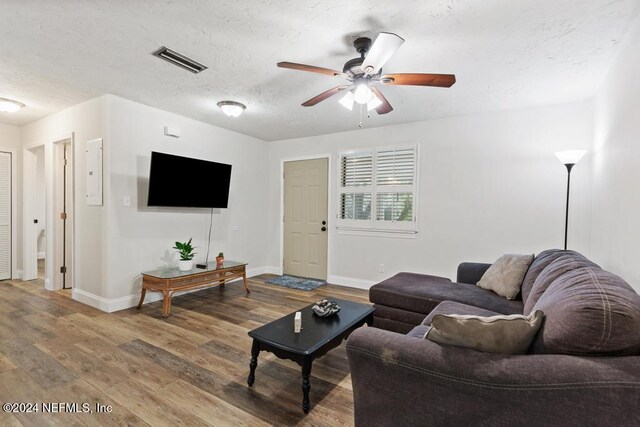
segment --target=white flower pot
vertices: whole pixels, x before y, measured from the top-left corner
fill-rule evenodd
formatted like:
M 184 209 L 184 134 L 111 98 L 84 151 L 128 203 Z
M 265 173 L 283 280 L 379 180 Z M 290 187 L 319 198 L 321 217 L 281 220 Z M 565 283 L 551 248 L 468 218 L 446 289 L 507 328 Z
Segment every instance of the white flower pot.
M 179 270 L 182 271 L 189 271 L 193 269 L 193 260 L 181 260 L 178 262 L 179 266 Z

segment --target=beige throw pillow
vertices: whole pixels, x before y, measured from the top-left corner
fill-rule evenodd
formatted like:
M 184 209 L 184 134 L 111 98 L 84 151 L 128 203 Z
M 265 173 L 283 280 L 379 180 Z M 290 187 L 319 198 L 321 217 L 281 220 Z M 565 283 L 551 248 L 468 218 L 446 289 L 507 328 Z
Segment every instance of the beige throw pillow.
M 425 338 L 438 343 L 474 349 L 478 351 L 507 354 L 526 354 L 542 323 L 544 314 L 541 310 L 537 310 L 528 316 L 520 315 L 499 315 L 487 317 L 468 315 L 448 315 L 438 314 L 434 316 L 431 327 L 426 333 Z
M 506 254 L 497 259 L 487 270 L 477 284 L 480 287 L 494 292 L 499 295 L 511 300 L 515 299 L 519 292 L 525 275 L 530 265 L 533 261 L 535 255 L 528 255 Z

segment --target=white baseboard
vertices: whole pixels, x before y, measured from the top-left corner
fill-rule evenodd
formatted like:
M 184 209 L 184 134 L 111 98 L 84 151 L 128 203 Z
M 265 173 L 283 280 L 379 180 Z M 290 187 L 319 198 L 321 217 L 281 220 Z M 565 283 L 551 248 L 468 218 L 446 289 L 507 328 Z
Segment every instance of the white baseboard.
M 283 268 L 281 267 L 272 266 L 263 267 L 265 271 L 261 274 L 267 274 L 282 275 L 283 273 Z
M 271 274 L 271 269 L 274 267 L 262 266 L 264 267 L 260 267 L 247 269 L 247 277 L 252 277 L 257 276 L 263 274 Z
M 52 283 L 49 279 L 45 279 L 44 281 L 44 285 L 45 289 L 51 291 L 55 290 Z
M 72 299 L 88 305 L 103 311 L 109 312 L 108 308 L 110 304 L 110 300 L 82 290 L 75 288 L 72 291 Z
M 356 288 L 363 289 L 368 289 L 372 286 L 378 282 L 373 281 L 358 279 L 340 276 L 330 275 L 327 280 L 328 283 Z
M 109 313 L 137 306 L 140 298 L 140 293 L 112 299 L 108 299 L 88 292 L 80 289 L 74 288 L 72 291 L 72 298 L 80 302 Z M 247 277 L 253 277 L 262 274 L 269 273 L 272 267 L 258 267 L 247 270 Z M 154 292 L 147 292 L 145 299 L 144 304 L 150 303 L 162 300 L 162 293 Z M 198 291 L 203 289 L 201 288 L 176 293 L 175 295 L 180 295 Z M 227 283 L 231 283 L 242 279 L 236 279 Z
M 23 276 L 23 271 L 21 270 L 17 270 L 13 276 L 12 279 L 15 280 L 22 280 Z
M 38 252 L 37 255 L 37 259 L 45 259 L 46 257 L 46 253 L 44 252 Z

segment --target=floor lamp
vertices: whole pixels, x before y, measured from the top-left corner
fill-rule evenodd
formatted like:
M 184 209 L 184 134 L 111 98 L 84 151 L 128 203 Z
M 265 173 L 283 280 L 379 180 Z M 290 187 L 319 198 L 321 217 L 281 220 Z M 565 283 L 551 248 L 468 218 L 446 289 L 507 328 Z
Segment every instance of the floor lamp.
M 570 186 L 570 177 L 572 169 L 586 153 L 586 150 L 566 150 L 566 151 L 555 152 L 556 157 L 566 166 L 568 174 L 567 181 L 566 209 L 565 216 L 564 246 L 565 251 L 567 248 L 568 223 L 569 215 L 569 208 Z

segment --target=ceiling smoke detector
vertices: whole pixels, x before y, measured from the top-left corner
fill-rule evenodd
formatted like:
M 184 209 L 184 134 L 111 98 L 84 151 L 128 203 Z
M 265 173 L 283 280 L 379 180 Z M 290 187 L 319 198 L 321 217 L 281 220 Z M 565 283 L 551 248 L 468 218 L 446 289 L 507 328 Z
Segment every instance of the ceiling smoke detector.
M 163 46 L 151 54 L 177 66 L 187 70 L 195 74 L 199 73 L 207 69 L 207 67 L 183 55 Z

